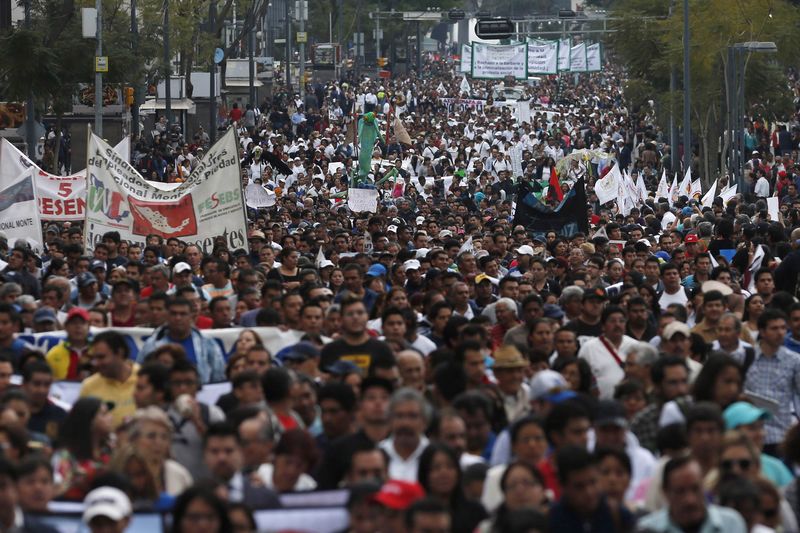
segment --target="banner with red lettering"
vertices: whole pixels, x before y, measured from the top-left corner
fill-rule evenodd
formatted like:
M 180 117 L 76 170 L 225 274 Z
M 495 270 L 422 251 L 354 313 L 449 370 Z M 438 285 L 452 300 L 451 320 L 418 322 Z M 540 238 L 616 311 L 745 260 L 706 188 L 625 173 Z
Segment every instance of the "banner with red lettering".
M 41 169 L 23 153 L 3 137 L 0 147 L 0 186 L 13 183 L 30 168 L 34 169 L 33 181 L 38 201 L 39 218 L 43 220 L 56 221 L 82 221 L 85 217 L 86 195 L 86 170 L 64 176 L 51 174 Z M 116 152 L 128 159 L 130 143 L 127 137 L 113 148 Z

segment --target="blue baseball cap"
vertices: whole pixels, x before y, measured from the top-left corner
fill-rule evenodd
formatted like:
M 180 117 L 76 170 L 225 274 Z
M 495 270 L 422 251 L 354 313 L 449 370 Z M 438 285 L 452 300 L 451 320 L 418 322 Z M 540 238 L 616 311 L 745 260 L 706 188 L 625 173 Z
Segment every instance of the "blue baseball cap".
M 375 263 L 370 266 L 366 273 L 366 276 L 376 277 L 385 276 L 387 273 L 385 266 L 379 263 Z
M 751 424 L 757 421 L 770 419 L 772 415 L 767 411 L 747 402 L 739 401 L 728 406 L 723 413 L 723 417 L 725 422 L 726 430 L 731 430 L 741 426 Z

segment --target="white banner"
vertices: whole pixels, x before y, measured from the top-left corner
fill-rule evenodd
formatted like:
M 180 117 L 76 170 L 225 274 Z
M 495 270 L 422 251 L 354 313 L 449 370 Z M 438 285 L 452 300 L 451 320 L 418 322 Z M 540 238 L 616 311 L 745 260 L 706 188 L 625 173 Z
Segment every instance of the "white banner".
M 86 195 L 86 170 L 81 171 L 65 176 L 51 174 L 41 169 L 23 153 L 4 138 L 0 147 L 0 187 L 13 182 L 29 168 L 35 168 L 34 183 L 39 209 L 39 215 L 41 220 L 64 221 L 82 221 L 85 217 Z M 126 137 L 113 148 L 119 154 L 129 160 L 130 144 Z
M 587 46 L 586 51 L 587 69 L 591 72 L 602 71 L 602 52 L 600 43 L 596 43 Z
M 377 212 L 378 193 L 377 189 L 370 189 L 348 188 L 348 207 L 354 212 L 369 212 L 373 213 Z
M 511 45 L 491 45 L 479 43 L 472 43 L 472 65 L 471 74 L 472 78 L 493 79 L 503 79 L 509 75 L 517 79 L 527 79 L 527 53 L 528 47 L 527 43 Z
M 444 105 L 448 113 L 455 112 L 460 112 L 468 110 L 474 110 L 480 112 L 482 112 L 486 104 L 486 100 L 476 99 L 443 98 L 439 98 L 439 102 Z
M 586 43 L 579 43 L 571 48 L 570 65 L 570 72 L 587 72 L 587 64 Z
M 263 207 L 269 207 L 275 205 L 276 201 L 276 197 L 275 193 L 265 188 L 260 184 L 254 183 L 247 184 L 245 191 L 246 205 L 251 208 L 257 209 Z
M 528 43 L 528 75 L 545 74 L 556 74 L 558 69 L 558 49 L 559 51 L 558 41 L 549 41 L 535 40 Z
M 571 42 L 571 38 L 559 39 L 558 60 L 558 71 L 569 71 L 571 64 L 571 50 L 572 46 Z
M 230 250 L 247 247 L 247 227 L 239 168 L 238 149 L 234 129 L 230 130 L 209 150 L 186 180 L 173 190 L 167 191 L 148 183 L 131 165 L 100 138 L 92 134 L 89 142 L 87 167 L 88 179 L 85 248 L 90 253 L 106 231 L 118 231 L 123 239 L 143 245 L 147 234 L 157 234 L 165 238 L 176 237 L 190 244 L 197 244 L 205 254 L 212 252 L 215 237 L 223 237 Z
M 472 65 L 472 46 L 468 44 L 463 44 L 461 47 L 461 53 L 460 66 L 459 71 L 462 73 L 471 73 Z
M 5 184 L 0 191 L 0 229 L 7 237 L 9 246 L 13 246 L 16 241 L 24 241 L 28 243 L 33 251 L 39 254 L 43 251 L 42 229 L 36 205 L 36 198 L 33 184 L 34 168 L 30 168 L 10 184 Z

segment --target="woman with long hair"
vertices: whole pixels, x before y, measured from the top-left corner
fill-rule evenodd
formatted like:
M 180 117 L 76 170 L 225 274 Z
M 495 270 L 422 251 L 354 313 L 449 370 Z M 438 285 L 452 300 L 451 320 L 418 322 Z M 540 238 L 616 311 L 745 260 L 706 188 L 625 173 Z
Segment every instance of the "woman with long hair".
M 288 246 L 282 249 L 278 254 L 278 258 L 281 264 L 280 267 L 271 269 L 267 275 L 267 279 L 277 279 L 282 283 L 284 290 L 290 290 L 298 288 L 300 284 L 300 270 L 298 266 L 299 253 L 294 247 Z
M 461 479 L 462 475 L 457 455 L 450 447 L 439 443 L 435 443 L 428 446 L 420 456 L 418 470 L 418 480 L 429 497 L 436 499 L 446 506 L 450 512 L 452 520 L 452 525 L 451 529 L 453 533 L 471 533 L 487 516 L 485 509 L 478 503 L 467 500 L 463 492 Z
M 765 308 L 765 303 L 762 297 L 756 293 L 746 299 L 744 305 L 744 312 L 742 318 L 742 329 L 748 332 L 750 336 L 754 339 L 758 336 L 758 320 Z
M 259 335 L 251 329 L 245 329 L 240 332 L 234 345 L 233 355 L 237 355 L 246 356 L 249 350 L 254 347 L 262 347 L 263 343 Z
M 158 492 L 176 496 L 192 484 L 192 476 L 186 468 L 170 458 L 170 450 L 174 427 L 170 419 L 162 409 L 153 406 L 136 411 L 133 418 L 133 423 L 130 429 L 129 440 L 131 447 L 147 461 L 147 465 L 153 475 Z
M 547 501 L 545 493 L 544 481 L 538 469 L 526 462 L 516 461 L 505 467 L 499 482 L 499 486 L 501 493 L 501 500 L 491 519 L 482 521 L 479 529 L 479 533 L 504 533 L 516 531 L 512 517 L 513 515 L 524 512 L 541 513 L 542 517 L 547 513 Z
M 171 533 L 229 533 L 233 531 L 225 504 L 214 492 L 211 488 L 204 486 L 193 486 L 184 491 L 177 499 L 174 507 Z
M 61 480 L 56 489 L 57 498 L 81 502 L 89 490 L 93 480 L 98 474 L 106 470 L 110 459 L 109 450 L 109 439 L 113 430 L 113 420 L 107 405 L 96 397 L 79 398 L 63 421 L 60 429 L 59 440 L 62 446 L 53 456 L 54 471 L 56 478 Z

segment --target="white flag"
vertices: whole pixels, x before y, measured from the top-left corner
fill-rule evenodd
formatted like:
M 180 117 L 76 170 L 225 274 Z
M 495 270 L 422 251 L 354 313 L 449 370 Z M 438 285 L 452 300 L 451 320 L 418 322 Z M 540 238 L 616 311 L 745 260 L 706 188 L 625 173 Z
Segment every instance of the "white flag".
M 460 86 L 461 96 L 465 93 L 469 96 L 471 95 L 471 89 L 470 85 L 466 79 L 465 75 L 462 79 Z
M 702 198 L 701 205 L 705 207 L 711 207 L 713 203 L 713 200 L 716 195 L 717 181 L 714 181 L 711 187 Z
M 656 198 L 657 200 L 661 198 L 670 199 L 670 188 L 667 180 L 666 172 L 665 168 L 662 172 L 661 180 L 658 185 L 656 193 Z
M 701 183 L 699 178 L 692 181 L 690 186 L 689 199 L 695 199 L 699 198 L 702 194 L 702 188 Z
M 602 179 L 595 182 L 595 192 L 598 198 L 598 202 L 602 205 L 615 199 L 620 197 L 620 188 L 622 185 L 622 177 L 618 165 L 614 165 L 607 175 Z
M 679 194 L 679 187 L 677 181 L 677 172 L 674 176 L 673 181 L 670 187 L 669 192 L 669 197 L 668 197 L 670 208 L 677 201 Z
M 443 82 L 440 82 L 437 88 L 437 92 L 442 95 L 446 95 L 448 93 L 447 92 L 444 85 L 443 86 Z
M 642 174 L 638 175 L 636 184 L 639 192 L 641 204 L 643 204 L 647 201 L 648 197 L 648 192 Z
M 682 196 L 684 195 L 690 198 L 692 177 L 691 172 L 691 167 L 686 172 L 684 178 L 681 183 L 678 192 L 678 196 Z
M 315 266 L 319 269 L 321 264 L 326 258 L 323 251 L 323 247 L 321 246 L 320 245 L 318 253 L 315 260 Z
M 473 239 L 471 235 L 459 249 L 458 255 L 460 255 L 464 253 L 474 253 Z
M 727 205 L 728 202 L 736 195 L 738 184 L 734 184 L 733 186 L 721 192 L 719 196 L 723 201 L 723 205 Z

